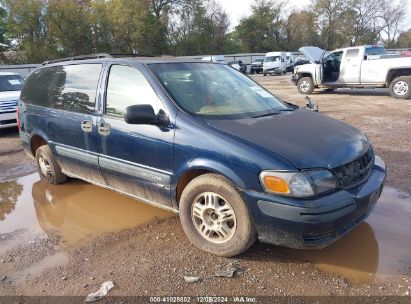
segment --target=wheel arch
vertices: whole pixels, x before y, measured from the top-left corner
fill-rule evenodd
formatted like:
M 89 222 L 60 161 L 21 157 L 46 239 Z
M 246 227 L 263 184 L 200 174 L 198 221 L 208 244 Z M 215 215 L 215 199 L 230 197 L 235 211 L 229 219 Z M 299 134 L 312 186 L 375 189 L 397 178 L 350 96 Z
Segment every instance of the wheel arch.
M 43 133 L 41 132 L 31 133 L 30 146 L 30 150 L 32 154 L 33 157 L 35 157 L 36 152 L 39 147 L 45 144 L 48 144 L 48 137 Z
M 171 184 L 171 188 L 172 202 L 174 207 L 178 209 L 179 201 L 182 193 L 186 186 L 195 178 L 201 175 L 209 173 L 213 173 L 218 174 L 226 178 L 237 187 L 241 189 L 245 188 L 245 184 L 243 180 L 231 169 L 225 165 L 215 161 L 206 159 L 196 159 L 183 167 L 174 175 Z
M 393 68 L 389 70 L 388 70 L 386 78 L 386 87 L 389 87 L 392 81 L 396 78 L 402 76 L 411 76 L 411 67 L 402 67 L 398 68 Z
M 306 72 L 300 72 L 302 73 L 298 73 L 298 80 L 304 77 L 309 77 L 313 79 L 314 82 L 314 79 L 312 73 Z

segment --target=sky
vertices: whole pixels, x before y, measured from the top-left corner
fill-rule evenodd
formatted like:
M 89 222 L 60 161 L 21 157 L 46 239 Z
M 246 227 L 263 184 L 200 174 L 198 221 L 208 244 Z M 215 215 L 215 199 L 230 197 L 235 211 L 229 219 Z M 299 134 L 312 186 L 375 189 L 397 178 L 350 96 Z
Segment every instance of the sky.
M 231 21 L 231 27 L 233 30 L 235 26 L 238 25 L 239 21 L 241 18 L 250 14 L 252 0 L 216 0 L 216 2 L 221 4 L 230 17 Z M 289 11 L 294 8 L 301 9 L 306 7 L 310 4 L 311 0 L 289 0 L 287 6 Z M 408 14 L 404 22 L 401 30 L 405 31 L 411 27 L 411 0 L 408 0 L 409 5 L 407 5 L 408 9 Z

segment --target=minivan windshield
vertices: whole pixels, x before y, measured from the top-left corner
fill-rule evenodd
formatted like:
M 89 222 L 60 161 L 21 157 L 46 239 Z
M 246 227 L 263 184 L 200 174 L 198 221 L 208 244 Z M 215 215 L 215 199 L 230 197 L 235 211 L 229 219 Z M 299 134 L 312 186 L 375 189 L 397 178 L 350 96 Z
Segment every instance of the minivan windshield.
M 230 119 L 265 116 L 277 114 L 281 111 L 292 110 L 292 108 L 272 95 L 253 81 L 239 72 L 225 65 L 208 63 L 156 63 L 147 65 L 149 68 L 178 105 L 184 110 L 192 114 L 212 118 Z
M 280 56 L 270 56 L 265 58 L 265 62 L 271 62 L 280 61 Z
M 9 91 L 19 91 L 22 89 L 24 81 L 23 80 L 19 75 L 0 75 L 0 92 Z

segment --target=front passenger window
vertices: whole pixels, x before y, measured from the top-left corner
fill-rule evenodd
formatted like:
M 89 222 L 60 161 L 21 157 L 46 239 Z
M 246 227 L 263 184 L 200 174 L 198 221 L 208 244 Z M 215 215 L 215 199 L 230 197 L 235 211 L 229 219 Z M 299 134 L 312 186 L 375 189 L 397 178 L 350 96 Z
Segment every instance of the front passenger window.
M 118 116 L 123 116 L 126 108 L 131 105 L 148 104 L 152 105 L 156 114 L 161 108 L 161 102 L 155 92 L 142 73 L 135 68 L 129 66 L 117 65 L 113 65 L 110 70 L 107 89 L 106 102 L 106 108 L 105 112 L 107 115 Z

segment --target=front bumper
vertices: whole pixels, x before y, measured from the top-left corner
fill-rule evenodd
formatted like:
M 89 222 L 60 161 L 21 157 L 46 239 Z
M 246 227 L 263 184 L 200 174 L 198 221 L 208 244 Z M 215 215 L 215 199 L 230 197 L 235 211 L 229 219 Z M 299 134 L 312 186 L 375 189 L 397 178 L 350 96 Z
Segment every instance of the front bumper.
M 274 68 L 264 69 L 263 72 L 269 74 L 280 74 L 282 73 L 282 69 L 279 67 Z
M 346 234 L 366 219 L 373 209 L 382 191 L 386 176 L 385 164 L 381 161 L 378 165 L 374 165 L 372 172 L 368 180 L 356 187 L 350 189 L 342 190 L 310 199 L 299 199 L 270 195 L 263 193 L 248 191 L 244 192 L 247 201 L 253 216 L 259 240 L 263 242 L 294 248 L 322 248 L 332 243 Z
M 250 70 L 256 72 L 262 72 L 263 70 L 264 69 L 260 66 L 251 66 Z

